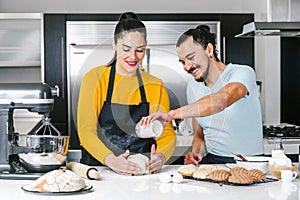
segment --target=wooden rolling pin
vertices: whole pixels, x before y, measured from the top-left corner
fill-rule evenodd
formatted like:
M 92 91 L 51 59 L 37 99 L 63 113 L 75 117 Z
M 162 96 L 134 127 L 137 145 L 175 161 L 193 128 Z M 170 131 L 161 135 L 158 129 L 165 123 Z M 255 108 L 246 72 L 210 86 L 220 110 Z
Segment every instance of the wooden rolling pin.
M 91 179 L 91 180 L 100 179 L 100 175 L 97 169 L 95 168 L 81 163 L 75 162 L 71 161 L 73 162 L 68 162 L 66 165 L 67 169 L 71 170 L 72 171 L 80 176 L 84 178 Z

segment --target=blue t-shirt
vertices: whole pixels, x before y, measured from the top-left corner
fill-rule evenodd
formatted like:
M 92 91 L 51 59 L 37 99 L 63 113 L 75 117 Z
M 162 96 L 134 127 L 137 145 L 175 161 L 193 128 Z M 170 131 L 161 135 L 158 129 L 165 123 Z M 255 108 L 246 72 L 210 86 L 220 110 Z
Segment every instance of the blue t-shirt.
M 256 155 L 264 153 L 262 127 L 262 120 L 258 89 L 256 83 L 256 76 L 254 70 L 249 66 L 233 64 L 228 64 L 227 66 L 220 76 L 216 83 L 210 88 L 206 86 L 203 82 L 198 82 L 192 79 L 187 86 L 187 100 L 189 104 L 194 102 L 205 96 L 215 93 L 218 91 L 228 83 L 237 82 L 241 83 L 248 89 L 248 94 L 243 97 L 239 100 L 219 113 L 204 117 L 198 117 L 196 118 L 201 127 L 203 128 L 206 148 L 208 153 L 210 153 L 221 156 L 232 156 L 231 152 L 246 155 Z

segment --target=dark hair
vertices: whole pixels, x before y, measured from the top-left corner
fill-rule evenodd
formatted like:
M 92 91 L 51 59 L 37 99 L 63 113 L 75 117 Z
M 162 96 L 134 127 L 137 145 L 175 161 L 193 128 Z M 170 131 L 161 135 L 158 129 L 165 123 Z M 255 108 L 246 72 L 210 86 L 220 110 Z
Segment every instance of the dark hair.
M 184 42 L 191 36 L 193 37 L 193 41 L 196 43 L 199 43 L 205 50 L 207 46 L 209 42 L 210 43 L 213 45 L 214 49 L 213 53 L 217 61 L 219 61 L 217 49 L 216 51 L 216 43 L 215 34 L 210 32 L 210 27 L 206 25 L 200 25 L 195 28 L 191 29 L 190 29 L 183 33 L 179 38 L 177 42 L 176 47 L 178 47 Z
M 114 43 L 117 44 L 118 40 L 123 37 L 123 34 L 126 33 L 133 32 L 137 32 L 141 33 L 144 37 L 145 41 L 147 40 L 147 35 L 146 28 L 142 21 L 140 21 L 136 14 L 132 12 L 126 12 L 122 14 L 121 14 L 119 18 L 119 20 L 115 28 L 114 35 Z M 116 51 L 111 61 L 106 65 L 109 66 L 116 62 Z

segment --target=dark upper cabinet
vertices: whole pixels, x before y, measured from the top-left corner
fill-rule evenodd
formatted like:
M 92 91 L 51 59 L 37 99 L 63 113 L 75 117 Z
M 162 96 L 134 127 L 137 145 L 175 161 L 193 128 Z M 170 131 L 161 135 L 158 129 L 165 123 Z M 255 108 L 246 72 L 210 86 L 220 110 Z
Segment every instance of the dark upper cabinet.
M 57 14 L 49 15 L 45 14 L 44 17 L 44 66 L 45 82 L 51 86 L 57 85 L 60 90 L 60 95 L 57 97 L 55 97 L 55 101 L 53 111 L 51 114 L 52 122 L 62 133 L 62 134 L 67 135 L 67 97 L 68 99 L 67 90 L 66 62 L 66 49 L 65 44 L 66 39 L 65 22 L 66 22 L 64 14 Z
M 45 82 L 52 86 L 58 85 L 61 91 L 60 96 L 55 98 L 55 103 L 53 112 L 51 113 L 52 123 L 63 133 L 71 135 L 70 148 L 80 148 L 76 129 L 73 122 L 68 123 L 68 101 L 67 80 L 66 35 L 66 21 L 114 21 L 118 20 L 119 14 L 44 14 L 44 50 Z M 231 62 L 234 63 L 246 64 L 254 67 L 254 43 L 253 39 L 238 39 L 233 37 L 240 32 L 243 24 L 253 21 L 255 15 L 251 14 L 138 14 L 142 21 L 221 21 L 221 48 L 220 55 L 221 59 L 227 63 Z
M 243 64 L 248 65 L 255 68 L 254 63 L 254 38 L 235 38 L 234 36 L 240 33 L 244 24 L 248 23 L 254 20 L 253 15 L 251 14 L 222 14 L 220 19 L 221 23 L 221 44 L 222 42 L 221 49 L 221 57 L 225 63 L 232 63 Z
M 293 124 L 300 125 L 299 115 L 300 111 L 300 106 L 299 102 L 300 96 L 300 83 L 299 79 L 300 75 L 300 38 L 281 38 L 281 122 Z

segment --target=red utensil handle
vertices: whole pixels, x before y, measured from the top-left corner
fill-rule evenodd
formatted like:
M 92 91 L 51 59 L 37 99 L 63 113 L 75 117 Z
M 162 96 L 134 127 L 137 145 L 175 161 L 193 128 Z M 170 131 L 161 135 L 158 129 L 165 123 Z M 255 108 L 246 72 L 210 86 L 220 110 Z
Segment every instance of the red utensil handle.
M 235 155 L 244 161 L 247 161 L 247 159 L 240 154 Z

